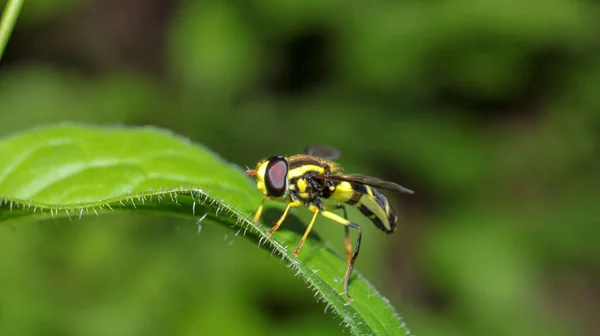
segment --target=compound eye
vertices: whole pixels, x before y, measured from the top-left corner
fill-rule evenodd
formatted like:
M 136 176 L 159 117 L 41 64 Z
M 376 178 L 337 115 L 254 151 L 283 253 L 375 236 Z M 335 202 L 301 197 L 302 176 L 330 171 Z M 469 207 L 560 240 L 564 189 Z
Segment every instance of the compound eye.
M 277 157 L 270 158 L 266 168 L 265 175 L 265 185 L 269 196 L 277 197 L 281 197 L 286 193 L 287 189 L 287 178 L 288 166 L 287 161 L 281 156 Z

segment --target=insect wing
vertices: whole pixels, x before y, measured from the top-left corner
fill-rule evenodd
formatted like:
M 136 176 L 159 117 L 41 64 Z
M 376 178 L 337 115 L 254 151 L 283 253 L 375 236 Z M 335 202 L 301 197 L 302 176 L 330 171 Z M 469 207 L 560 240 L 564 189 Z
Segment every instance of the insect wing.
M 330 146 L 320 145 L 310 145 L 305 149 L 304 154 L 319 157 L 328 160 L 334 160 L 340 157 L 341 153 L 336 149 Z
M 360 174 L 349 174 L 347 175 L 319 175 L 314 178 L 327 179 L 337 181 L 343 181 L 359 183 L 383 189 L 401 192 L 411 194 L 415 193 L 412 190 L 395 183 L 364 175 Z

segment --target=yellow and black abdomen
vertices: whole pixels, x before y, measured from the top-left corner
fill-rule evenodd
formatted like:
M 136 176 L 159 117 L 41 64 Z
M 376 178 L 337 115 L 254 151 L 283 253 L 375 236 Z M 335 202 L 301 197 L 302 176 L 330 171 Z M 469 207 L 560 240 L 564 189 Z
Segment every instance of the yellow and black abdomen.
M 366 185 L 347 182 L 345 181 L 337 183 L 328 198 L 332 200 L 349 204 L 359 209 L 361 213 L 370 219 L 378 228 L 387 233 L 395 232 L 397 220 L 397 216 L 391 208 L 387 199 L 383 194 L 376 189 Z

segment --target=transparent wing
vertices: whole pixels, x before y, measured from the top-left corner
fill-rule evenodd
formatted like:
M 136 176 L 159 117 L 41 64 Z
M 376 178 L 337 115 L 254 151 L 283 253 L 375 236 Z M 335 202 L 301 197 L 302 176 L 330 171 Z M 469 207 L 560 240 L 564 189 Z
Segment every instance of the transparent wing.
M 313 178 L 326 179 L 337 181 L 343 181 L 359 183 L 383 189 L 411 194 L 415 193 L 412 190 L 395 183 L 364 175 L 360 174 L 350 174 L 346 175 L 318 175 Z
M 334 160 L 340 157 L 341 153 L 336 149 L 330 146 L 313 144 L 314 145 L 310 145 L 305 149 L 304 154 L 319 157 L 328 160 Z

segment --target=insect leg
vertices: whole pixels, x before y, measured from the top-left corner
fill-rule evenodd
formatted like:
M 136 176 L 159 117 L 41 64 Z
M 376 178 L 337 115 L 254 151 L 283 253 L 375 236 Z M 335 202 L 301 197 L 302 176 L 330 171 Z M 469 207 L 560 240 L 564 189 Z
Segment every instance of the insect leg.
M 352 257 L 352 251 L 350 234 L 349 230 L 349 226 L 345 226 L 345 244 L 347 259 L 347 261 L 350 265 L 351 261 L 353 264 Z M 360 229 L 359 232 L 360 234 Z
M 345 293 L 349 300 L 352 301 L 353 299 L 349 292 L 349 282 L 351 273 L 353 269 L 353 266 L 359 253 L 361 240 L 362 236 L 362 230 L 360 226 L 345 219 L 334 213 L 328 211 L 324 211 L 320 213 L 326 217 L 336 222 L 345 226 L 348 232 L 348 228 L 355 228 L 358 232 L 358 236 L 356 244 L 353 252 L 351 257 L 348 262 L 348 265 L 345 277 L 345 281 L 344 285 Z M 348 251 L 350 248 L 350 240 L 348 235 L 345 243 Z
M 279 227 L 287 216 L 288 213 L 291 207 L 296 207 L 301 205 L 302 204 L 298 199 L 287 204 L 287 206 L 282 215 L 276 223 L 267 234 L 267 235 L 271 236 Z
M 345 206 L 343 205 L 324 205 L 323 208 L 325 210 L 334 210 L 341 209 L 343 210 L 344 218 L 347 219 L 347 211 Z
M 266 197 L 268 198 L 263 198 L 259 207 L 257 210 L 253 219 L 253 222 L 257 222 L 260 218 L 262 213 L 264 204 L 266 200 L 276 201 L 281 203 L 285 203 L 287 204 L 288 202 L 284 200 L 276 198 L 270 198 Z
M 352 250 L 350 236 L 349 226 L 345 225 L 344 227 L 345 231 L 345 246 L 346 250 L 347 262 L 350 263 L 352 256 Z M 341 205 L 333 206 L 329 205 L 325 205 L 323 209 L 329 210 L 333 210 L 342 209 L 344 214 L 344 219 L 348 220 L 347 219 L 347 211 L 345 206 Z
M 257 222 L 260 218 L 262 213 L 263 207 L 266 200 L 267 199 L 263 198 L 257 210 L 253 219 L 253 222 Z
M 318 209 L 310 209 L 314 211 L 314 214 L 309 225 L 306 230 L 303 236 L 294 253 L 294 257 L 295 255 L 297 258 L 300 249 L 304 243 L 313 226 L 319 211 Z

